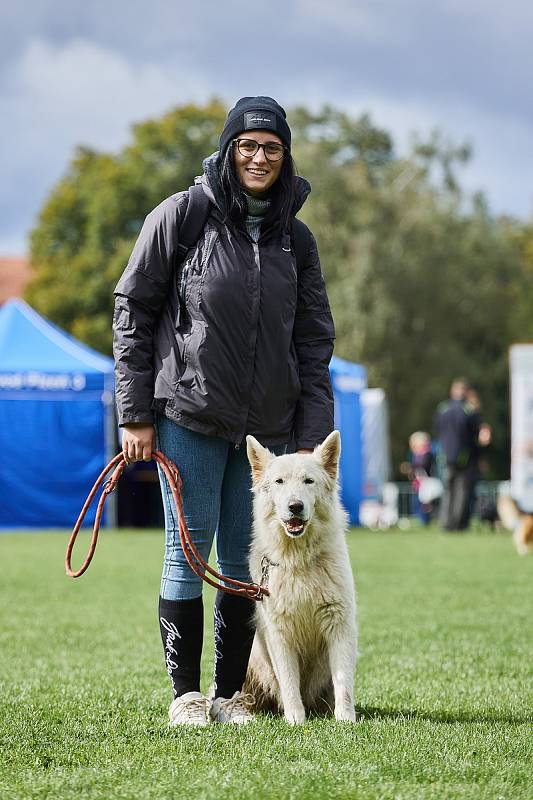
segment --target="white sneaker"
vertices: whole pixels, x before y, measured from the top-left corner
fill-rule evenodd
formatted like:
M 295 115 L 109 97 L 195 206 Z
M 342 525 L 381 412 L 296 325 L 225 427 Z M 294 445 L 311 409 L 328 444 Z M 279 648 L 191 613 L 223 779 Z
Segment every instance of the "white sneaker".
M 211 705 L 209 713 L 212 720 L 216 722 L 240 724 L 246 724 L 252 721 L 254 718 L 250 710 L 253 706 L 255 702 L 253 695 L 236 691 L 232 697 L 228 699 L 220 697 L 214 699 Z
M 191 691 L 175 698 L 169 708 L 169 717 L 170 727 L 175 727 L 179 725 L 204 726 L 209 725 L 208 706 L 208 701 L 206 697 L 199 692 Z

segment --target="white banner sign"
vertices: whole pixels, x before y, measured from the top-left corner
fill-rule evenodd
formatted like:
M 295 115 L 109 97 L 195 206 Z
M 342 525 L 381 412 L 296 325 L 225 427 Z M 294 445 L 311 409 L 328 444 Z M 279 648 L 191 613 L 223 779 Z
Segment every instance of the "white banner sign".
M 510 348 L 511 396 L 511 493 L 523 512 L 533 513 L 533 344 L 517 344 Z

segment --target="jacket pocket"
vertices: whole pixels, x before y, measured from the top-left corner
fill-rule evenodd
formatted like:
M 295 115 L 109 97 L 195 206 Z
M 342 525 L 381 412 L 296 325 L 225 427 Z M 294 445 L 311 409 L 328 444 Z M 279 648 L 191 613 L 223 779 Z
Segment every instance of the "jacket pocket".
M 188 311 L 193 307 L 197 307 L 200 300 L 202 288 L 210 258 L 219 235 L 217 229 L 208 227 L 205 231 L 195 248 L 190 250 L 178 277 L 178 303 L 176 319 L 176 327 L 179 327 Z
M 183 264 L 181 269 L 178 273 L 177 280 L 177 296 L 176 309 L 175 326 L 177 330 L 180 327 L 184 320 L 186 312 L 186 293 L 188 274 L 191 268 L 192 261 L 192 257 L 188 257 Z
M 203 346 L 206 336 L 206 328 L 205 324 L 199 321 L 193 321 L 191 329 L 183 338 L 183 359 L 184 369 L 178 381 L 178 385 L 184 389 L 193 390 L 197 389 L 203 385 L 205 378 L 202 374 L 202 370 L 200 366 L 200 352 Z
M 132 318 L 131 311 L 125 306 L 116 301 L 113 316 L 113 329 L 116 331 L 124 331 L 132 328 Z

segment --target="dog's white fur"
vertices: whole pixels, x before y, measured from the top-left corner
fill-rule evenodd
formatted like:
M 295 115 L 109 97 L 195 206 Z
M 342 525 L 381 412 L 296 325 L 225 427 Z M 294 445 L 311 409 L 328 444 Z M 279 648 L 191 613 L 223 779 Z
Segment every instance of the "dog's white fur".
M 254 693 L 258 707 L 282 710 L 286 719 L 292 724 L 304 722 L 306 710 L 319 709 L 321 699 L 327 704 L 334 700 L 334 713 L 337 720 L 355 722 L 353 691 L 357 646 L 355 590 L 345 537 L 347 517 L 340 503 L 337 482 L 340 436 L 336 430 L 311 454 L 290 454 L 276 457 L 251 436 L 247 436 L 247 450 L 252 469 L 254 501 L 254 524 L 250 556 L 250 568 L 253 581 L 260 583 L 265 556 L 269 561 L 269 596 L 257 604 L 256 617 L 257 627 L 244 690 Z M 283 523 L 291 517 L 290 505 L 305 523 L 304 531 L 295 537 Z

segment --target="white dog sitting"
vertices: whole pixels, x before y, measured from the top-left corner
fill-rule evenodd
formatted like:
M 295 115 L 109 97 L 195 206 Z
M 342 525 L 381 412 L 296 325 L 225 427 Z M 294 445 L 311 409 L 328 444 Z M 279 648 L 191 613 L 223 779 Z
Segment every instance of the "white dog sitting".
M 353 690 L 357 645 L 355 589 L 345 538 L 347 519 L 339 500 L 337 476 L 340 447 L 340 434 L 335 430 L 312 454 L 290 454 L 276 457 L 251 436 L 247 436 L 247 450 L 252 469 L 254 500 L 254 526 L 250 556 L 251 576 L 256 583 L 267 581 L 271 596 L 257 604 L 256 619 L 257 627 L 244 691 L 254 694 L 257 708 L 282 710 L 286 719 L 292 724 L 304 722 L 306 710 L 319 709 L 321 699 L 330 709 L 333 698 L 335 719 L 342 721 L 355 721 Z

